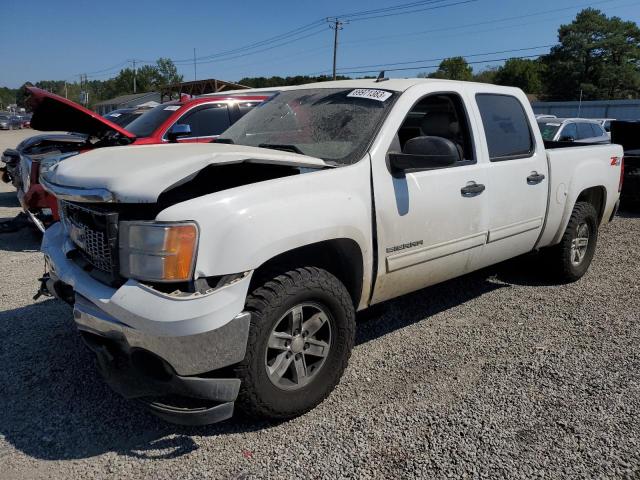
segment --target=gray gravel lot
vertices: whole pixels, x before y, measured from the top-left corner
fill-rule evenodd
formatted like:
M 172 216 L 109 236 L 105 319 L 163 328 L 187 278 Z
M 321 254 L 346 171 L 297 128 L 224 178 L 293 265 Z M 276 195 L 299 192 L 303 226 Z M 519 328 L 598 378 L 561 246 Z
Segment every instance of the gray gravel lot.
M 239 418 L 206 428 L 186 428 L 166 424 L 111 392 L 99 378 L 91 356 L 75 333 L 70 308 L 52 299 L 31 300 L 43 267 L 36 234 L 26 231 L 0 236 L 0 442 L 0 478 L 152 478 L 156 479 L 307 478 L 640 478 L 640 297 L 638 275 L 640 268 L 640 216 L 626 212 L 601 232 L 596 258 L 589 273 L 577 284 L 554 286 L 537 265 L 535 257 L 522 258 L 389 302 L 381 312 L 361 321 L 352 360 L 339 387 L 321 406 L 300 418 L 276 425 Z M 0 218 L 17 213 L 14 195 L 4 184 L 0 189 Z M 0 149 L 17 140 L 19 132 L 0 132 Z

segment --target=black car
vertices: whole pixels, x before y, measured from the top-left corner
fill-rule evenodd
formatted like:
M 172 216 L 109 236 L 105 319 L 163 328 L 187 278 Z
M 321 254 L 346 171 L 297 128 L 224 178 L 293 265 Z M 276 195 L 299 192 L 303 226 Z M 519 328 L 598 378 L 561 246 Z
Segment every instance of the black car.
M 640 204 L 640 121 L 613 121 L 611 124 L 611 137 L 612 143 L 622 145 L 624 150 L 624 176 L 621 197 L 621 202 L 628 205 L 632 203 L 636 205 Z

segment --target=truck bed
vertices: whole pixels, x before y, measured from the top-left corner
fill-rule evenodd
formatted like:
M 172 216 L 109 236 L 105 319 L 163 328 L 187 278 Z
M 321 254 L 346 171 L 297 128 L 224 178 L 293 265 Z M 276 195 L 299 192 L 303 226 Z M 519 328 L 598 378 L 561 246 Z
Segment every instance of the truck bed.
M 620 179 L 621 168 L 620 161 L 623 155 L 622 147 L 618 145 L 577 145 L 572 142 L 571 147 L 564 145 L 558 148 L 547 148 L 547 158 L 550 172 L 549 187 L 549 197 L 547 209 L 547 219 L 538 245 L 543 246 L 555 244 L 559 242 L 565 229 L 574 206 L 581 192 L 595 185 L 597 189 L 603 189 L 603 193 L 609 193 L 605 197 L 605 204 L 600 213 L 601 217 L 601 223 L 608 222 L 615 208 Z

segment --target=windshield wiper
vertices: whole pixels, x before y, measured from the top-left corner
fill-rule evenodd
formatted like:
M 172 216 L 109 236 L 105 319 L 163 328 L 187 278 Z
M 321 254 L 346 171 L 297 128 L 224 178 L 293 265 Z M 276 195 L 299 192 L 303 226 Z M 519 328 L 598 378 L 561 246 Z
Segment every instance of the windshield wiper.
M 213 139 L 210 143 L 217 143 L 230 144 L 234 144 L 234 142 L 232 139 L 228 138 L 215 138 L 217 139 Z
M 290 144 L 273 144 L 263 143 L 258 145 L 259 148 L 264 148 L 278 150 L 300 154 L 305 155 L 297 146 Z

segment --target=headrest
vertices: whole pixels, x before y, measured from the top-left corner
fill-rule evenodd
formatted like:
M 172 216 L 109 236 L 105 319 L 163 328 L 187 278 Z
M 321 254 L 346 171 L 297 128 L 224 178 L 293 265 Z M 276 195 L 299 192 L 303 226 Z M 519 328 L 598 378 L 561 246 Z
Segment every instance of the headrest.
M 448 138 L 453 134 L 451 126 L 455 123 L 457 126 L 457 122 L 452 122 L 450 115 L 445 112 L 433 112 L 426 115 L 422 121 L 421 128 L 423 135 L 430 136 L 436 136 Z

